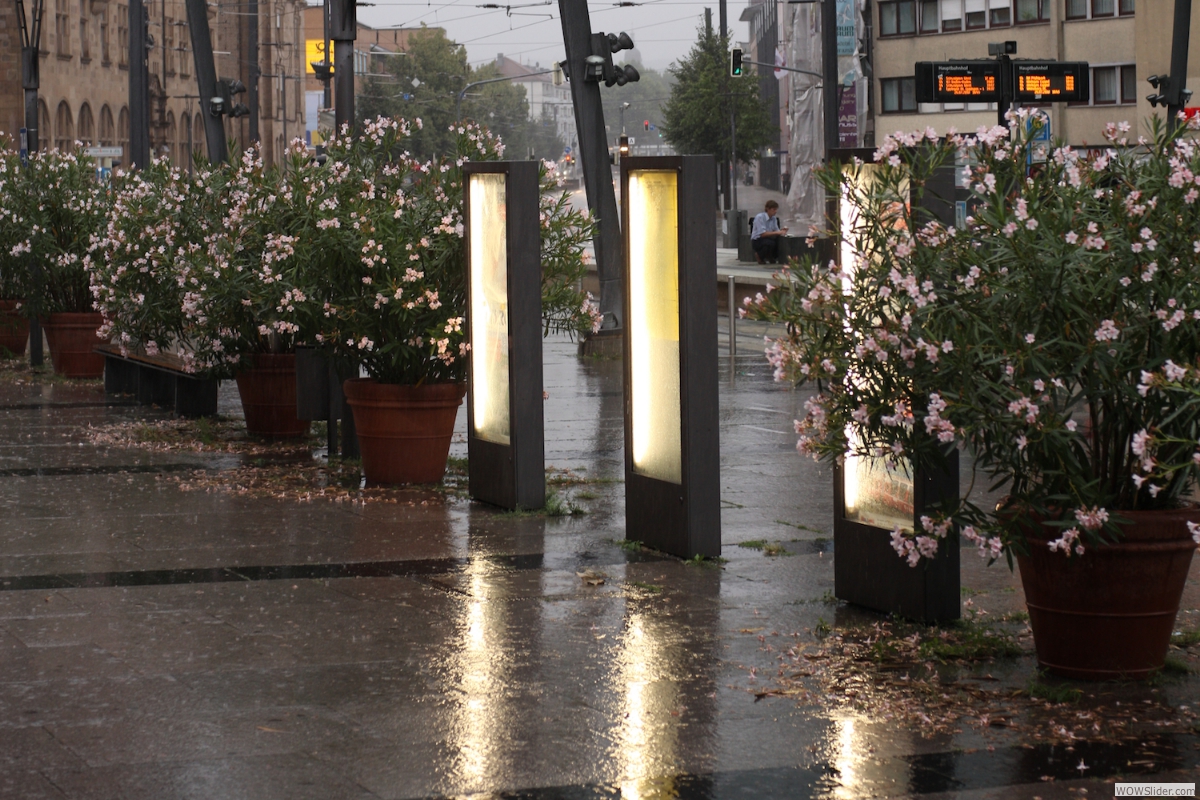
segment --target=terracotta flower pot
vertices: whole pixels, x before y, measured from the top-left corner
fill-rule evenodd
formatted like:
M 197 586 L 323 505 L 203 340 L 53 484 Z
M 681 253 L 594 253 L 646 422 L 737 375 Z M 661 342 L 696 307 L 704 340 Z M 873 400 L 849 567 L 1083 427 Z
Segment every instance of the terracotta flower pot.
M 103 355 L 94 352 L 95 347 L 103 341 L 96 335 L 103 322 L 103 315 L 98 312 L 60 312 L 51 314 L 42 320 L 42 326 L 45 332 L 55 373 L 69 378 L 98 378 L 103 375 L 105 360 Z
M 26 350 L 29 337 L 29 320 L 17 310 L 18 300 L 0 300 L 0 350 L 6 350 L 18 357 L 23 356 Z
M 310 425 L 309 421 L 297 419 L 295 354 L 254 354 L 251 358 L 252 367 L 241 371 L 235 376 L 246 422 L 247 432 L 251 435 L 267 438 L 299 438 L 307 433 Z
M 1060 676 L 1088 680 L 1145 678 L 1163 666 L 1180 601 L 1196 545 L 1186 523 L 1200 521 L 1200 508 L 1178 510 L 1109 512 L 1130 520 L 1117 543 L 1088 547 L 1082 556 L 1049 551 L 1049 542 L 1059 537 L 1061 530 L 1042 527 L 1027 536 L 1030 554 L 1017 556 L 1040 666 Z
M 353 412 L 365 475 L 370 484 L 436 483 L 444 475 L 457 412 L 466 390 L 465 383 L 448 383 L 411 386 L 378 383 L 372 379 L 348 379 L 344 385 L 346 399 Z

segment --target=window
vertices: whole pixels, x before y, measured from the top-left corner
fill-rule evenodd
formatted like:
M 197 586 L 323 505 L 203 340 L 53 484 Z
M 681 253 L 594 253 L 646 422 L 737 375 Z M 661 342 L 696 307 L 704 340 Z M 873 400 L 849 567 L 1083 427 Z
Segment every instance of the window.
M 85 102 L 80 109 L 78 121 L 78 138 L 86 144 L 91 145 L 96 143 L 95 137 L 93 116 L 90 106 Z
M 122 107 L 119 113 L 117 133 L 118 139 L 118 146 L 123 147 L 123 162 L 128 163 L 130 149 L 130 121 L 128 107 Z
M 1092 102 L 1097 105 L 1116 104 L 1119 96 L 1118 79 L 1118 69 L 1114 67 L 1098 67 L 1092 69 Z
M 70 41 L 69 0 L 56 0 L 55 4 L 56 40 L 56 52 L 59 57 L 69 58 L 71 54 Z
M 883 0 L 879 3 L 880 23 L 880 36 L 910 35 L 916 33 L 916 19 L 915 0 Z
M 101 56 L 102 64 L 106 66 L 111 63 L 109 39 L 109 33 L 108 16 L 107 9 L 100 14 L 99 30 L 100 34 Z
M 970 30 L 977 29 L 981 29 L 986 27 L 986 0 L 965 0 L 964 5 L 966 28 Z
M 1138 89 L 1136 74 L 1136 67 L 1132 65 L 1121 66 L 1121 102 L 1124 104 L 1136 104 L 1138 99 L 1137 95 Z
M 167 75 L 175 75 L 175 25 L 173 19 L 168 18 L 165 22 L 164 26 L 164 40 L 162 50 L 164 69 Z
M 920 7 L 920 33 L 937 33 L 940 28 L 938 8 L 938 0 L 922 0 Z
M 186 77 L 190 75 L 191 58 L 189 49 L 190 39 L 190 33 L 186 21 L 181 21 L 177 23 L 177 35 L 179 60 L 178 71 L 181 76 Z
M 40 98 L 38 102 L 39 114 L 38 148 L 40 152 L 45 152 L 49 150 L 51 138 L 51 126 L 47 103 Z
M 900 113 L 915 112 L 917 108 L 915 97 L 915 77 L 903 77 L 905 78 L 881 79 L 882 113 Z
M 57 108 L 55 126 L 55 147 L 61 151 L 67 152 L 72 149 L 75 138 L 73 120 L 70 109 L 66 102 L 62 101 Z
M 118 54 L 118 66 L 128 68 L 129 36 L 129 30 L 128 26 L 129 18 L 129 10 L 127 6 L 117 5 Z
M 90 45 L 90 15 L 87 8 L 88 0 L 79 0 L 80 10 L 79 30 L 80 44 L 80 52 L 81 62 L 85 63 L 90 60 L 91 56 Z
M 941 0 L 940 12 L 943 32 L 953 32 L 962 30 L 962 4 L 961 0 Z
M 1050 21 L 1050 0 L 1016 0 L 1016 24 L 1024 24 Z
M 103 105 L 100 112 L 99 125 L 99 144 L 103 146 L 115 146 L 115 128 L 111 108 L 107 105 Z
M 1066 18 L 1071 20 L 1082 19 L 1110 18 L 1119 15 L 1126 16 L 1133 15 L 1135 10 L 1135 0 L 1066 0 Z
M 1126 65 L 1095 66 L 1091 67 L 1091 100 L 1086 102 L 1072 102 L 1069 106 L 1108 105 L 1135 105 L 1138 99 L 1137 94 L 1136 65 L 1128 64 Z
M 1005 27 L 1011 25 L 1012 18 L 1011 9 L 1011 0 L 989 0 L 989 27 L 993 28 L 1000 27 Z

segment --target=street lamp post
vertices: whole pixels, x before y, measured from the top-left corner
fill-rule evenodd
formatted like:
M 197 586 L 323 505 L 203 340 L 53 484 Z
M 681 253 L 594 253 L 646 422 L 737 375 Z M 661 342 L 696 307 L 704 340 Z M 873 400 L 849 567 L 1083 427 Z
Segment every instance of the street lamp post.
M 455 118 L 456 122 L 461 120 L 461 103 L 469 90 L 482 85 L 513 80 L 526 77 L 553 73 L 558 70 L 552 68 L 538 71 L 529 72 L 519 76 L 504 76 L 467 83 L 460 92 L 456 93 L 455 104 Z

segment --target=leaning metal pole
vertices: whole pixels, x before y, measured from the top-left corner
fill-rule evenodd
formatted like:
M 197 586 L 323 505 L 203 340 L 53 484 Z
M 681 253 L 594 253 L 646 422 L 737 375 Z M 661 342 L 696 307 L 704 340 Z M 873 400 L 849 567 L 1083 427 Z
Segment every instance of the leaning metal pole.
M 21 39 L 22 67 L 22 84 L 24 92 L 24 103 L 26 138 L 25 146 L 29 154 L 37 153 L 39 143 L 39 111 L 38 94 L 40 86 L 40 67 L 38 54 L 41 41 L 41 25 L 44 8 L 44 0 L 33 0 L 32 16 L 27 18 L 23 0 L 15 0 Z M 31 282 L 33 288 L 26 300 L 29 322 L 30 335 L 29 350 L 31 367 L 41 366 L 44 359 L 42 333 L 38 316 L 39 310 L 36 298 L 40 297 L 40 266 L 31 252 L 29 270 Z
M 149 43 L 147 38 L 148 14 L 143 0 L 129 0 L 129 87 L 130 153 L 126 154 L 130 168 L 147 168 L 150 164 L 151 152 L 150 133 L 150 110 L 148 58 Z
M 204 122 L 207 156 L 211 164 L 225 163 L 228 159 L 227 143 L 222 116 L 212 114 L 212 99 L 218 96 L 217 80 L 211 34 L 209 26 L 206 0 L 185 0 L 199 96 L 199 112 Z
M 1168 105 L 1168 124 L 1173 131 L 1178 123 L 1178 114 L 1183 111 L 1185 102 L 1182 93 L 1186 84 L 1190 38 L 1191 10 L 1192 4 L 1191 0 L 1175 0 L 1170 75 L 1170 95 L 1174 102 Z
M 624 249 L 610 165 L 599 83 L 586 80 L 586 60 L 592 49 L 592 34 L 586 0 L 558 0 L 563 30 L 567 67 L 578 133 L 579 153 L 589 209 L 597 221 L 597 234 L 594 241 L 600 290 L 600 310 L 603 315 L 602 330 L 616 332 L 624 328 L 622 279 Z
M 340 135 L 344 126 L 348 126 L 352 131 L 355 125 L 355 111 L 354 44 L 357 35 L 356 0 L 330 0 L 329 38 L 334 41 L 335 127 L 336 135 Z

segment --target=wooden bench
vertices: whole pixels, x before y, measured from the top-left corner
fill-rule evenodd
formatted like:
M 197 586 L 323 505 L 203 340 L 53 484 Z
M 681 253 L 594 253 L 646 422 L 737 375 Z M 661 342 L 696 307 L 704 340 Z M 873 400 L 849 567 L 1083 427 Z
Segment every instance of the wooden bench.
M 170 409 L 180 416 L 191 418 L 217 415 L 217 398 L 218 380 L 199 376 L 185 371 L 181 357 L 171 354 L 147 355 L 131 353 L 123 356 L 119 347 L 105 344 L 96 346 L 95 351 L 105 357 L 104 381 L 106 393 L 134 395 L 140 405 L 155 405 Z

